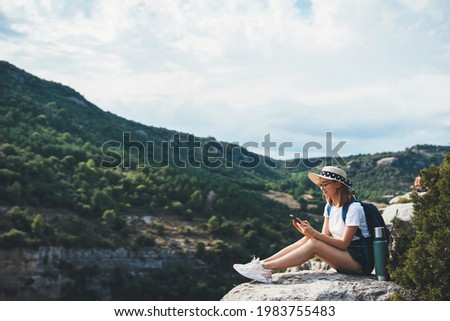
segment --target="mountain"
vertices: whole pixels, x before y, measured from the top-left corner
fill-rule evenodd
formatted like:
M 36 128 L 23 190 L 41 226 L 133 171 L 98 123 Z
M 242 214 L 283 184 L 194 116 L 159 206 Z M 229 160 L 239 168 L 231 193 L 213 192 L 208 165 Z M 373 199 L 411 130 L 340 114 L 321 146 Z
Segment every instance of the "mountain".
M 85 99 L 81 94 L 64 85 L 40 79 L 8 63 L 0 62 L 0 299 L 49 299 L 50 290 L 45 294 L 38 294 L 40 281 L 55 282 L 59 299 L 81 299 L 154 300 L 219 299 L 241 278 L 230 268 L 233 262 L 247 261 L 252 253 L 265 257 L 297 238 L 298 234 L 291 226 L 288 214 L 299 209 L 265 196 L 290 194 L 300 205 L 300 217 L 309 219 L 316 228 L 320 226 L 323 201 L 320 191 L 308 181 L 306 174 L 311 169 L 304 165 L 292 166 L 297 160 L 286 162 L 267 158 L 230 143 L 133 122 L 104 111 Z M 449 147 L 420 145 L 401 152 L 351 156 L 346 159 L 348 172 L 361 197 L 376 200 L 383 200 L 383 195 L 404 193 L 421 169 L 440 162 L 444 154 L 450 152 Z M 36 270 L 24 269 L 20 265 L 31 257 Z M 17 283 L 9 281 L 13 275 Z M 323 164 L 332 160 L 322 159 Z M 87 258 L 81 264 L 80 257 Z
M 363 155 L 354 155 L 343 158 L 346 164 L 345 169 L 354 186 L 358 197 L 362 199 L 384 203 L 396 195 L 402 195 L 410 191 L 415 178 L 419 175 L 421 170 L 427 168 L 432 165 L 440 165 L 445 155 L 450 153 L 450 146 L 424 145 L 417 145 L 407 148 L 403 151 L 391 152 L 386 152 Z M 310 169 L 294 168 L 287 178 L 279 180 L 274 188 L 288 193 L 292 195 L 297 199 L 301 201 L 302 195 L 314 193 L 309 184 L 307 173 Z M 322 163 L 326 164 L 332 161 L 331 160 L 324 159 Z
M 21 279 L 54 281 L 49 275 L 56 273 L 67 283 L 55 285 L 61 299 L 100 298 L 123 299 L 218 299 L 240 278 L 229 268 L 234 261 L 246 261 L 249 255 L 247 248 L 265 255 L 282 244 L 294 240 L 297 235 L 290 227 L 289 208 L 262 195 L 268 181 L 276 180 L 285 174 L 263 165 L 259 156 L 232 144 L 132 122 L 101 110 L 68 86 L 40 79 L 6 62 L 0 62 L 0 222 L 0 247 L 4 252 L 0 257 L 11 257 L 16 249 L 27 249 L 14 266 L 9 259 L 0 264 L 0 297 L 12 299 L 49 297 L 36 294 L 39 282 L 30 282 L 18 292 L 16 285 L 8 288 L 8 284 L 22 284 Z M 34 257 L 37 275 L 18 275 L 6 273 L 21 271 L 22 256 Z M 120 248 L 130 254 L 112 260 L 121 264 L 100 263 L 103 257 L 90 254 L 105 251 L 120 252 Z M 130 259 L 136 257 L 146 263 L 142 253 L 152 253 L 150 257 L 161 258 L 146 266 L 160 266 L 143 270 Z M 82 251 L 96 272 L 88 273 L 70 253 Z M 48 265 L 48 256 L 41 253 L 63 253 L 56 262 Z M 83 286 L 100 277 L 102 287 L 94 289 Z M 154 279 L 167 281 L 163 283 L 148 283 Z M 132 265 L 137 270 L 123 269 Z M 289 228 L 292 234 L 282 233 Z M 124 282 L 117 284 L 117 278 Z
M 44 163 L 51 160 L 61 166 L 61 171 L 72 170 L 80 163 L 99 169 L 113 169 L 105 172 L 118 179 L 115 175 L 119 172 L 152 174 L 162 167 L 173 173 L 185 173 L 208 176 L 208 180 L 225 180 L 246 189 L 263 190 L 267 179 L 275 180 L 282 177 L 282 173 L 263 165 L 262 157 L 236 145 L 216 141 L 214 138 L 201 138 L 167 129 L 144 125 L 130 121 L 101 110 L 72 89 L 57 83 L 42 80 L 23 71 L 6 62 L 0 62 L 0 73 L 2 125 L 1 134 L 4 155 L 11 156 L 15 154 L 24 160 L 23 153 Z M 6 192 L 6 197 L 21 199 L 26 203 L 49 206 L 62 204 L 71 209 L 77 209 L 76 204 L 71 204 L 74 195 L 70 195 L 68 200 L 63 196 L 74 193 L 65 193 L 52 201 L 42 198 L 43 191 L 41 187 L 34 189 L 29 186 L 23 194 Z M 18 177 L 24 178 L 24 173 L 19 173 L 16 164 L 10 164 L 3 173 L 5 181 L 15 184 L 17 190 L 24 184 Z M 53 184 L 62 192 L 72 188 L 59 179 L 54 181 L 47 174 L 46 185 Z M 27 173 L 28 177 L 33 179 L 40 173 Z

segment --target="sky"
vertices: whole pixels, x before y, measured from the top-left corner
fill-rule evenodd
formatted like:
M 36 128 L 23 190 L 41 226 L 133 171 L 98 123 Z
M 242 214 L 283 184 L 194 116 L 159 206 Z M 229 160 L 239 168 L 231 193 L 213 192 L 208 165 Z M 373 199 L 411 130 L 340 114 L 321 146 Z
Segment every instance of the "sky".
M 308 145 L 310 155 L 325 156 L 332 150 L 342 156 L 371 153 L 400 151 L 417 144 L 449 145 L 450 139 L 450 0 L 227 0 L 130 0 L 32 1 L 28 0 L 0 1 L 0 60 L 5 60 L 41 78 L 58 82 L 71 87 L 102 109 L 143 124 L 166 128 L 205 137 L 211 136 L 221 141 L 258 144 L 252 150 L 280 159 L 301 156 Z M 264 151 L 263 142 L 268 142 L 269 136 L 272 148 Z

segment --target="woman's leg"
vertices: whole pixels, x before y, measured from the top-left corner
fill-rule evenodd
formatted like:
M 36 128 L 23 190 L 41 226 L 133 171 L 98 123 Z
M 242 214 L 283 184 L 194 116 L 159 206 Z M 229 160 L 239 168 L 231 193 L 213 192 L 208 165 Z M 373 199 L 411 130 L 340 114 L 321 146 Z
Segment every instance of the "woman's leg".
M 308 237 L 303 237 L 303 238 L 292 244 L 284 248 L 275 254 L 263 260 L 266 263 L 280 258 L 295 250 L 300 247 L 304 245 L 308 239 Z
M 310 238 L 301 246 L 294 249 L 288 253 L 275 259 L 267 261 L 264 260 L 264 269 L 276 270 L 283 269 L 290 267 L 298 266 L 304 263 L 316 255 L 322 260 L 337 270 L 348 273 L 361 274 L 362 272 L 358 263 L 352 258 L 348 252 L 336 248 L 318 240 Z

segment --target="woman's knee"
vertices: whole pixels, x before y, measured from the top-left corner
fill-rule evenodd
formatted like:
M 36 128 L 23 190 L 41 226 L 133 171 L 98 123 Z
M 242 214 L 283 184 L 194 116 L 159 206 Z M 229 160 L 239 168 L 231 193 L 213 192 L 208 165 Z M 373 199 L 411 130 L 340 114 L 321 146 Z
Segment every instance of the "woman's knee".
M 312 238 L 307 241 L 309 248 L 310 248 L 313 255 L 321 255 L 325 253 L 329 252 L 330 248 L 334 248 L 322 241 Z
M 317 248 L 323 244 L 323 242 L 314 238 L 310 238 L 307 242 L 308 245 L 313 248 Z
M 312 254 L 317 254 L 317 252 L 320 252 L 320 249 L 323 248 L 324 243 L 322 241 L 312 238 L 310 238 L 306 243 L 305 245 L 314 253 Z

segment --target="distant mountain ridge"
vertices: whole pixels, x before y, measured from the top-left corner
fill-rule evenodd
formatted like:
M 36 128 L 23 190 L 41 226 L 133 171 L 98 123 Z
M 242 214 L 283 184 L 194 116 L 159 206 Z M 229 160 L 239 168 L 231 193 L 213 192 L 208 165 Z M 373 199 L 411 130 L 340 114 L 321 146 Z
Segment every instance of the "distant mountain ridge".
M 43 105 L 40 111 L 44 113 L 59 112 L 63 109 L 65 114 L 55 116 L 65 116 L 68 121 L 63 125 L 52 122 L 48 122 L 47 125 L 61 131 L 64 130 L 69 130 L 94 144 L 100 144 L 109 139 L 120 139 L 121 137 L 118 133 L 125 131 L 136 131 L 144 129 L 148 130 L 152 134 L 154 139 L 164 139 L 168 140 L 176 132 L 165 129 L 142 125 L 135 122 L 126 120 L 109 112 L 105 112 L 88 101 L 79 93 L 69 87 L 50 81 L 40 79 L 4 61 L 0 61 L 1 80 L 3 99 L 10 95 L 15 98 L 29 98 Z M 60 107 L 47 108 L 46 104 L 51 104 L 56 102 Z M 99 130 L 101 132 L 96 134 L 93 129 Z M 16 97 L 20 93 L 23 97 Z M 74 124 L 75 120 L 80 124 Z
M 30 99 L 42 105 L 39 109 L 30 110 L 41 121 L 45 118 L 47 126 L 61 133 L 67 132 L 82 139 L 84 143 L 88 143 L 99 148 L 107 142 L 114 142 L 129 143 L 129 146 L 123 146 L 125 150 L 136 153 L 139 141 L 145 148 L 148 142 L 154 143 L 154 155 L 149 151 L 153 159 L 162 159 L 162 149 L 165 143 L 174 145 L 174 139 L 179 139 L 181 149 L 187 146 L 191 137 L 197 142 L 208 143 L 211 150 L 220 147 L 225 149 L 220 153 L 224 159 L 219 162 L 217 155 L 210 151 L 207 156 L 214 159 L 211 163 L 213 169 L 232 167 L 239 170 L 239 164 L 252 165 L 252 159 L 257 166 L 246 166 L 252 167 L 254 174 L 268 175 L 277 178 L 277 173 L 264 166 L 263 156 L 251 152 L 244 148 L 230 143 L 218 142 L 212 137 L 202 138 L 168 129 L 141 124 L 104 111 L 85 99 L 81 94 L 66 86 L 53 82 L 40 79 L 6 62 L 0 62 L 0 70 L 1 74 L 0 83 L 4 100 L 11 92 L 15 95 L 21 94 L 23 98 Z M 246 175 L 242 171 L 238 175 Z M 203 155 L 197 155 L 200 159 Z M 169 157 L 174 157 L 173 153 Z
M 55 82 L 43 80 L 24 71 L 5 61 L 0 61 L 0 77 L 2 121 L 3 132 L 1 137 L 3 142 L 22 148 L 30 147 L 33 151 L 45 157 L 55 156 L 61 158 L 72 155 L 76 161 L 93 159 L 96 164 L 111 168 L 122 166 L 132 169 L 137 169 L 150 166 L 161 167 L 168 165 L 181 168 L 197 167 L 230 179 L 235 183 L 252 189 L 261 190 L 275 189 L 294 194 L 297 198 L 301 194 L 295 191 L 296 185 L 305 185 L 299 190 L 304 193 L 308 185 L 301 173 L 311 170 L 301 162 L 274 160 L 251 152 L 237 145 L 219 141 L 211 137 L 203 138 L 163 128 L 140 124 L 102 110 L 87 100 L 79 93 L 71 88 Z M 415 176 L 419 174 L 420 170 L 432 164 L 439 164 L 444 154 L 450 153 L 450 146 L 417 145 L 400 152 L 386 152 L 369 155 L 355 155 L 344 158 L 348 165 L 346 169 L 363 198 L 380 199 L 383 195 L 400 194 L 406 192 Z M 333 160 L 321 159 L 322 165 Z M 391 163 L 380 160 L 390 158 Z M 31 144 L 25 137 L 32 138 Z M 292 167 L 293 162 L 301 165 Z M 25 122 L 20 120 L 26 116 Z

